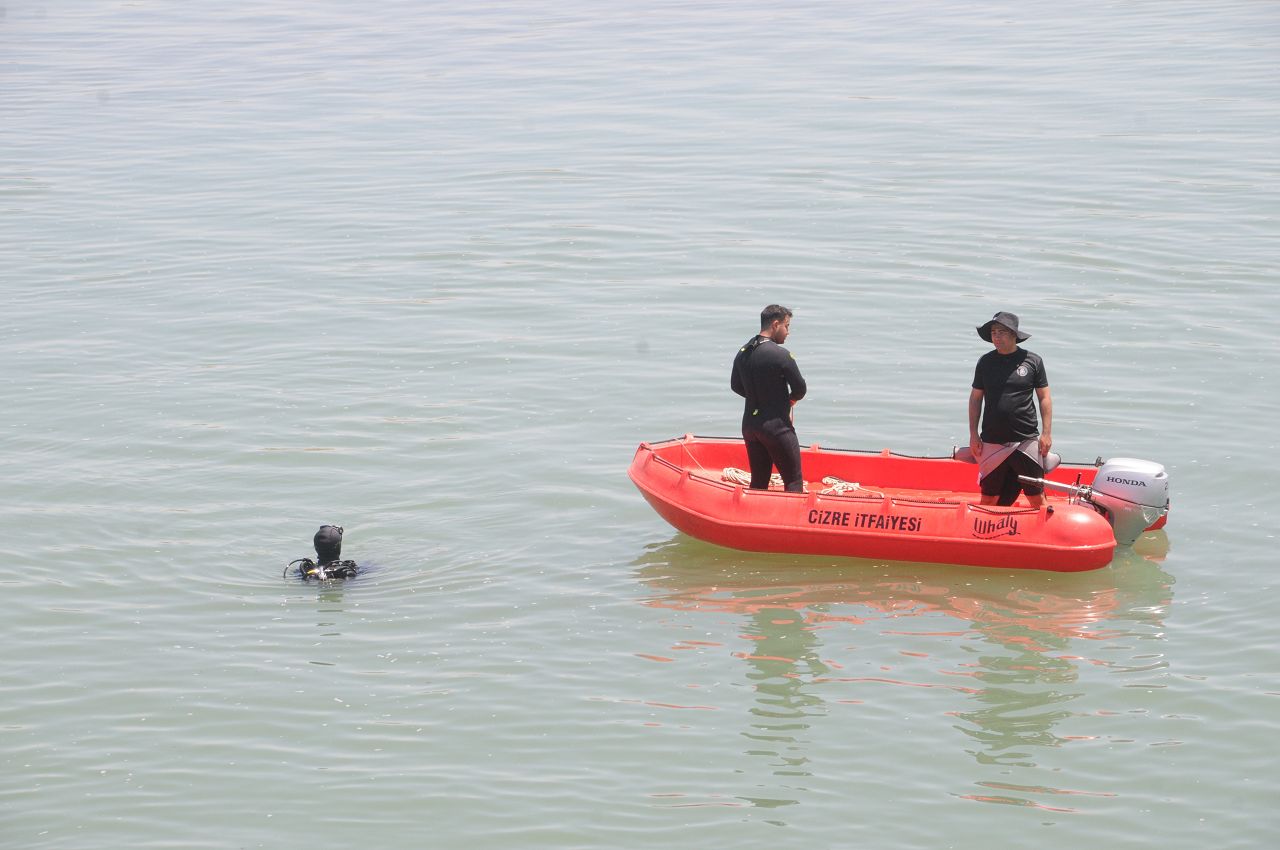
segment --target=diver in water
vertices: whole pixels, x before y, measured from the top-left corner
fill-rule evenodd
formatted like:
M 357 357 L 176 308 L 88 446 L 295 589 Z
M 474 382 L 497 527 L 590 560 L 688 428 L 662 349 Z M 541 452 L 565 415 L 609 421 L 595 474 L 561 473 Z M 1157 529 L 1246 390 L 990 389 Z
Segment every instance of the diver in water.
M 357 573 L 358 567 L 354 560 L 340 560 L 343 530 L 342 526 L 322 525 L 312 540 L 318 557 L 315 562 L 308 558 L 303 558 L 292 561 L 285 567 L 285 572 L 296 565 L 298 574 L 305 580 L 313 578 L 321 580 L 353 578 Z

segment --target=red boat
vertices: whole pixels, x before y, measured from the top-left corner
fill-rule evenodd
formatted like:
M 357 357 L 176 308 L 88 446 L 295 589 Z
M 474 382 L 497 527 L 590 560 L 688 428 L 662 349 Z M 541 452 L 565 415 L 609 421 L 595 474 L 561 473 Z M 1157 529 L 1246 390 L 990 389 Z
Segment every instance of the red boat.
M 1035 509 L 1024 504 L 1002 507 L 980 505 L 976 466 L 948 457 L 914 457 L 890 453 L 824 449 L 816 444 L 801 448 L 806 493 L 748 489 L 743 478 L 747 457 L 742 439 L 690 436 L 638 446 L 628 475 L 656 511 L 675 528 L 703 541 L 742 550 L 1077 572 L 1103 567 L 1111 562 L 1118 540 L 1127 545 L 1145 529 L 1162 526 L 1168 506 L 1168 482 L 1163 467 L 1149 462 L 1118 458 L 1101 466 L 1062 463 L 1045 477 L 1045 505 Z

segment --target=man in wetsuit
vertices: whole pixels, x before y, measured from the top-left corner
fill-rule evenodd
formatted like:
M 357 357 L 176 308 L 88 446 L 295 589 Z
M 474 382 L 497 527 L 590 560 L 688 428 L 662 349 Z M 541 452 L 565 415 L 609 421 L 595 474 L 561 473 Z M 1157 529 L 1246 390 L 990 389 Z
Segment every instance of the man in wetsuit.
M 293 560 L 286 568 L 286 573 L 291 566 L 298 565 L 298 573 L 304 580 L 312 578 L 323 580 L 354 577 L 358 571 L 358 565 L 354 561 L 341 559 L 342 538 L 345 530 L 341 527 L 327 524 L 320 527 L 312 539 L 317 556 L 316 563 L 307 558 Z
M 1019 475 L 1042 478 L 1051 445 L 1052 402 L 1044 364 L 1040 356 L 1017 346 L 1031 335 L 1020 331 L 1018 316 L 1007 312 L 998 312 L 991 320 L 976 328 L 979 336 L 996 347 L 977 361 L 968 404 L 970 450 L 980 466 L 981 504 L 1013 505 L 1021 490 L 1034 508 L 1043 505 L 1043 487 L 1020 483 Z M 1038 405 L 1043 429 L 1038 428 L 1033 395 Z
M 790 309 L 775 304 L 765 307 L 761 314 L 761 331 L 741 348 L 735 358 L 731 375 L 731 389 L 746 399 L 742 423 L 742 432 L 746 445 L 751 475 L 750 489 L 768 489 L 772 468 L 776 466 L 788 492 L 803 492 L 799 443 L 793 424 L 792 405 L 804 397 L 807 388 L 794 357 L 781 345 L 787 339 L 793 313 Z

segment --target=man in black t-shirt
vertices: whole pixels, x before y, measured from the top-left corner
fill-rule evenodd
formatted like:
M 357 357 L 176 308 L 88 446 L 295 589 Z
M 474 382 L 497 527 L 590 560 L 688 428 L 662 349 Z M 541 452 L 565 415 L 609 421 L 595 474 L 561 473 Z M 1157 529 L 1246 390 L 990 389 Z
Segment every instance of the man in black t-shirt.
M 768 489 L 772 468 L 776 465 L 787 492 L 804 492 L 798 438 L 793 426 L 792 405 L 804 397 L 807 388 L 794 357 L 782 345 L 789 335 L 792 313 L 790 309 L 775 304 L 765 307 L 761 314 L 761 331 L 741 348 L 735 358 L 731 375 L 731 389 L 746 399 L 742 423 L 742 431 L 748 454 L 752 489 Z
M 1052 445 L 1052 402 L 1044 363 L 1038 355 L 1017 346 L 1031 335 L 1020 331 L 1018 316 L 1007 312 L 998 312 L 991 320 L 976 328 L 979 336 L 996 347 L 977 361 L 968 407 L 970 450 L 980 465 L 981 504 L 1013 505 L 1021 490 L 1034 508 L 1043 504 L 1043 487 L 1021 483 L 1018 476 L 1043 477 L 1047 455 Z M 1033 395 L 1038 404 L 1042 430 L 1038 426 Z

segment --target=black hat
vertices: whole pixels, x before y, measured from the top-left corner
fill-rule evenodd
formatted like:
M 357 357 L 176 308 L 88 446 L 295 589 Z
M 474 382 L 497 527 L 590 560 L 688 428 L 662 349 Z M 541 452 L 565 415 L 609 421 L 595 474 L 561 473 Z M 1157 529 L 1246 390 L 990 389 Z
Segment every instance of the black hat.
M 998 323 L 1013 331 L 1018 342 L 1022 342 L 1029 338 L 1031 334 L 1018 331 L 1019 321 L 1017 316 L 1008 312 L 997 312 L 991 320 L 976 328 L 978 335 L 987 342 L 991 342 L 991 325 Z

